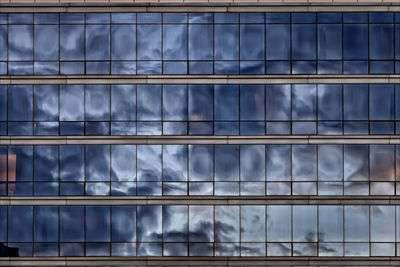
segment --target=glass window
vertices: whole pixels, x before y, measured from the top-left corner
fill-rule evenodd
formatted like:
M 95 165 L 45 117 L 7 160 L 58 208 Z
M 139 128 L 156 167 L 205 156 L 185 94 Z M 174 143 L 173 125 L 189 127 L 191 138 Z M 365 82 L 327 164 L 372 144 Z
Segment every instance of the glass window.
M 342 120 L 342 85 L 326 84 L 319 84 L 318 87 L 318 120 Z
M 163 60 L 187 60 L 187 50 L 188 46 L 187 41 L 187 24 L 176 24 L 172 25 L 163 25 Z
M 110 242 L 110 206 L 86 206 L 86 242 Z
M 111 177 L 113 181 L 136 181 L 136 145 L 112 145 L 111 148 Z
M 0 206 L 0 242 L 6 242 L 7 240 L 7 206 Z
M 215 206 L 215 236 L 216 242 L 240 242 L 239 235 L 239 206 Z
M 111 222 L 111 233 L 112 235 L 111 240 L 114 242 L 136 242 L 136 206 L 112 206 L 111 215 L 112 213 Z
M 317 174 L 317 151 L 315 145 L 292 145 L 292 165 L 293 181 L 315 181 Z
M 162 145 L 138 145 L 137 150 L 137 177 L 138 181 L 161 181 L 162 177 Z
M 345 206 L 344 214 L 345 222 L 345 242 L 369 242 L 369 206 L 359 206 Z
M 344 179 L 347 181 L 361 181 L 368 180 L 369 160 L 368 161 L 369 154 L 368 145 L 344 145 Z
M 61 145 L 60 148 L 60 181 L 84 181 L 84 146 L 72 145 Z
M 213 145 L 189 145 L 189 177 L 190 181 L 208 181 L 213 180 L 213 168 L 214 164 L 213 155 L 214 155 L 213 150 Z
M 33 60 L 33 25 L 9 25 L 9 37 L 8 41 L 9 45 L 9 60 Z
M 205 121 L 213 119 L 213 85 L 189 85 L 189 120 L 196 121 Z
M 240 60 L 265 60 L 265 48 L 264 43 L 265 45 L 264 37 L 265 39 L 265 34 L 264 25 L 260 24 L 259 25 L 255 24 L 240 24 Z
M 137 108 L 138 108 L 137 112 L 138 120 L 144 121 L 149 120 L 147 121 L 161 120 L 161 85 L 139 85 L 137 89 Z
M 33 94 L 32 85 L 8 85 L 8 121 L 33 121 Z
M 291 50 L 290 41 L 290 24 L 266 24 L 266 56 L 267 60 L 289 60 L 291 55 L 290 54 L 290 48 Z
M 343 177 L 343 153 L 341 145 L 318 145 L 318 180 L 333 181 L 342 181 Z
M 309 85 L 299 85 L 297 84 L 292 86 L 292 120 L 316 120 L 316 86 L 311 84 Z
M 188 174 L 187 161 L 188 149 L 187 145 L 163 145 L 163 181 L 187 181 Z
M 240 173 L 241 181 L 265 181 L 265 145 L 240 145 Z
M 187 120 L 187 85 L 164 85 L 163 88 L 163 97 L 162 95 L 163 103 L 163 120 Z
M 136 60 L 136 25 L 111 25 L 111 36 L 112 34 L 111 43 L 111 50 L 112 48 L 111 54 L 113 60 Z
M 266 235 L 265 234 L 265 206 L 241 206 L 241 242 L 265 242 Z
M 188 206 L 163 206 L 163 241 L 168 242 L 188 242 Z
M 80 206 L 60 206 L 60 242 L 84 242 L 84 220 L 85 222 L 84 213 L 84 207 Z
M 9 176 L 8 179 L 11 182 L 18 181 L 16 182 L 25 181 L 32 181 L 33 175 L 33 150 L 32 146 L 8 146 L 8 164 L 15 162 L 15 177 L 10 178 Z M 14 181 L 11 180 L 14 179 Z
M 215 60 L 239 60 L 239 27 L 237 24 L 231 25 L 222 25 L 216 24 L 214 27 L 214 34 L 215 38 L 214 43 L 215 56 Z
M 137 25 L 137 46 L 138 60 L 161 60 L 161 37 L 162 33 L 161 30 L 161 25 Z
M 394 55 L 394 24 L 369 24 L 369 39 L 370 45 L 369 49 L 370 55 L 370 59 L 393 59 Z
M 85 33 L 86 39 L 85 37 L 86 53 L 86 60 L 110 60 L 110 25 L 87 25 Z
M 59 97 L 58 92 L 58 85 L 35 85 L 34 90 L 34 107 L 35 111 L 34 118 L 37 121 L 58 121 L 58 113 L 59 109 L 58 100 Z
M 191 24 L 189 27 L 189 60 L 213 60 L 213 29 L 212 25 L 204 24 L 205 25 L 195 24 Z M 201 38 L 197 37 L 201 36 Z
M 317 242 L 317 206 L 293 206 L 293 242 Z
M 343 206 L 330 206 L 320 205 L 318 212 L 319 220 L 318 218 L 319 228 L 319 242 L 343 242 Z
M 137 206 L 137 234 L 138 242 L 158 242 L 162 241 L 162 206 Z
M 85 104 L 86 120 L 91 121 L 110 120 L 110 89 L 109 85 L 85 85 Z
M 111 120 L 136 120 L 136 85 L 112 85 L 111 90 Z
M 344 59 L 368 59 L 368 25 L 364 24 L 343 24 L 343 50 L 344 48 L 343 55 Z
M 371 218 L 370 227 L 371 231 L 371 242 L 395 242 L 395 206 L 370 206 Z
M 239 145 L 215 145 L 215 181 L 239 181 Z
M 58 146 L 34 146 L 34 181 L 58 181 L 59 171 Z
M 266 145 L 266 176 L 267 180 L 272 181 L 290 181 L 291 177 L 291 166 L 292 168 L 291 159 L 291 145 Z
M 291 90 L 290 85 L 266 85 L 266 120 L 290 120 L 291 98 Z
M 7 29 L 7 25 L 0 25 L 0 60 L 7 60 L 7 56 L 8 44 L 7 37 L 8 33 Z
M 85 51 L 84 50 L 84 46 L 85 42 L 84 35 L 85 30 L 83 25 L 60 25 L 60 60 L 83 60 Z
M 59 29 L 58 25 L 34 25 L 34 60 L 59 60 Z
M 189 242 L 214 242 L 214 206 L 189 206 Z
M 370 87 L 370 106 L 369 104 L 370 112 L 370 120 L 394 120 L 394 89 L 393 85 L 371 84 Z
M 265 91 L 263 85 L 240 85 L 240 120 L 265 120 Z
M 33 242 L 33 206 L 8 206 L 8 242 Z
M 292 238 L 292 206 L 274 206 L 272 205 L 267 207 L 267 242 L 291 242 Z
M 394 155 L 395 157 L 394 150 L 394 146 L 390 145 L 370 145 L 370 180 L 381 181 L 394 181 L 394 170 L 395 162 Z
M 292 60 L 311 60 L 316 59 L 316 25 L 312 24 L 292 24 Z
M 7 86 L 3 85 L 1 86 L 0 87 L 0 121 L 7 121 Z M 1 47 L 1 43 L 0 45 Z
M 57 206 L 34 206 L 34 238 L 35 242 L 58 242 L 59 222 L 59 215 L 58 210 L 59 210 Z
M 110 145 L 87 145 L 85 148 L 85 160 L 86 158 L 85 167 L 85 173 L 87 181 L 110 181 Z
M 83 85 L 60 85 L 60 121 L 84 121 L 84 90 Z
M 343 90 L 344 100 L 344 120 L 368 120 L 368 85 L 358 84 L 344 84 Z
M 338 60 L 342 59 L 342 24 L 318 24 L 318 59 L 329 60 Z
M 239 114 L 239 90 L 238 85 L 215 85 L 215 100 L 214 98 L 215 106 L 214 104 L 215 112 L 215 120 L 238 120 Z

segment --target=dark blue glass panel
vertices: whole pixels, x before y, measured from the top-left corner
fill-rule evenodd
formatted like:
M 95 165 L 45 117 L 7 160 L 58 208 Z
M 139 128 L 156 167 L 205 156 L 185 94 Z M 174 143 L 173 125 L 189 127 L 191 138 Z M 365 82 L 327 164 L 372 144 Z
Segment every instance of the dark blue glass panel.
M 183 24 L 178 25 L 163 25 L 163 60 L 187 60 L 187 50 L 188 46 L 187 41 L 187 25 Z
M 266 19 L 266 23 L 290 23 L 290 18 L 291 14 L 289 13 L 283 13 L 274 12 L 270 13 L 266 13 L 265 15 Z
M 266 85 L 266 120 L 290 120 L 291 98 L 291 90 L 290 85 Z
M 9 24 L 33 24 L 33 14 L 31 13 L 9 13 L 8 20 Z
M 300 24 L 292 24 L 292 58 L 295 60 L 309 60 L 316 59 L 316 26 L 312 24 L 308 25 Z
M 161 94 L 162 90 L 161 89 L 161 85 L 138 85 L 137 90 L 137 119 L 140 121 L 156 121 L 161 120 Z
M 7 121 L 7 86 L 5 85 L 1 85 L 0 88 L 0 121 Z
M 316 120 L 316 85 L 292 85 L 292 120 Z
M 91 121 L 110 120 L 110 85 L 85 85 L 85 104 L 86 120 Z
M 137 16 L 137 23 L 161 23 L 161 13 L 138 13 Z
M 112 215 L 111 222 L 111 240 L 114 242 L 136 242 L 136 206 L 113 206 L 111 211 Z
M 89 24 L 109 24 L 110 22 L 110 14 L 108 13 L 87 13 L 86 16 L 86 23 Z
M 58 146 L 35 146 L 34 149 L 34 177 L 33 177 L 35 181 L 58 181 L 59 173 L 59 165 L 58 167 L 59 160 L 58 158 L 59 152 Z
M 111 50 L 112 48 L 111 54 L 113 60 L 136 60 L 136 25 L 112 25 L 111 32 Z
M 373 12 L 369 13 L 369 22 L 372 23 L 393 23 L 394 15 L 396 13 L 388 12 Z
M 264 23 L 265 15 L 264 13 L 240 13 L 240 22 L 243 23 Z
M 265 32 L 265 28 L 263 24 L 258 25 L 254 24 L 248 25 L 242 24 L 244 25 L 240 25 L 240 60 L 263 60 L 265 57 Z
M 215 181 L 239 181 L 239 145 L 215 145 Z
M 148 145 L 150 146 L 139 145 L 137 148 L 137 181 L 153 182 L 157 181 L 157 182 L 162 180 L 162 147 L 159 145 Z
M 60 206 L 60 242 L 83 242 L 85 234 L 84 235 L 85 226 L 84 224 L 85 220 L 84 213 L 85 215 L 84 207 L 80 206 Z
M 58 102 L 59 95 L 58 94 L 58 85 L 35 85 L 34 90 L 34 107 L 35 105 L 34 120 L 37 121 L 58 121 L 58 113 L 59 109 Z
M 83 135 L 84 133 L 84 123 L 82 122 L 61 122 L 60 127 L 60 135 Z
M 110 25 L 87 25 L 86 27 L 85 36 L 86 58 L 88 60 L 110 60 Z
M 85 42 L 84 33 L 85 30 L 83 25 L 60 25 L 60 60 L 84 60 L 84 46 Z
M 110 181 L 110 146 L 106 145 L 89 145 L 85 147 L 86 164 L 85 167 L 86 181 Z
M 265 95 L 264 85 L 240 85 L 240 120 L 265 120 L 265 101 L 264 103 Z
M 189 85 L 189 120 L 194 121 L 209 121 L 213 119 L 213 85 Z
M 34 24 L 59 24 L 59 14 L 57 13 L 34 13 Z
M 187 111 L 188 106 L 187 101 L 188 98 L 187 85 L 163 85 L 163 120 L 172 120 L 176 121 L 187 120 Z
M 344 48 L 343 55 L 344 59 L 368 59 L 368 25 L 362 24 L 344 24 L 343 27 L 343 50 Z
M 393 85 L 386 85 L 370 84 L 370 93 L 369 97 L 370 101 L 369 107 L 370 115 L 370 120 L 394 120 L 394 89 Z
M 111 148 L 111 179 L 114 181 L 136 181 L 136 146 L 132 145 L 113 145 Z
M 84 181 L 84 147 L 76 145 L 66 145 L 64 146 L 60 146 L 60 181 Z
M 356 12 L 344 12 L 343 15 L 343 22 L 346 23 L 368 23 L 368 13 Z
M 214 22 L 217 23 L 238 23 L 239 21 L 239 13 L 214 13 Z
M 60 85 L 60 121 L 84 121 L 84 89 L 83 85 Z
M 318 59 L 326 59 L 335 60 L 342 59 L 342 24 L 318 24 Z
M 84 184 L 82 183 L 78 183 L 74 182 L 76 183 L 60 183 L 60 195 L 63 196 L 83 196 L 84 194 Z
M 163 23 L 187 23 L 187 13 L 163 13 Z
M 212 23 L 213 21 L 213 13 L 189 13 L 189 23 Z
M 34 206 L 34 238 L 35 242 L 58 242 L 59 238 L 58 239 L 59 225 L 59 215 L 57 206 Z
M 9 60 L 33 60 L 33 26 L 29 25 L 9 25 L 9 37 L 8 41 L 9 45 Z
M 293 13 L 292 14 L 292 23 L 315 23 L 316 21 L 316 13 L 306 12 L 295 12 Z
M 84 24 L 84 18 L 85 14 L 83 13 L 60 13 L 60 24 Z
M 120 24 L 131 23 L 136 23 L 136 13 L 111 13 L 111 23 L 116 23 L 114 24 L 122 23 Z
M 8 85 L 8 121 L 32 121 L 33 117 L 33 94 L 32 85 Z
M 137 25 L 137 46 L 138 60 L 161 60 L 161 36 L 162 34 L 161 29 L 161 25 Z
M 317 13 L 318 24 L 319 23 L 342 23 L 342 13 L 338 13 L 320 12 L 322 13 Z
M 394 24 L 371 24 L 369 27 L 370 59 L 393 59 L 394 55 Z
M 34 60 L 58 60 L 59 54 L 59 27 L 56 25 L 34 25 Z
M 8 242 L 33 242 L 33 206 L 8 206 Z
M 215 120 L 224 120 L 222 121 L 238 120 L 239 116 L 239 85 L 215 85 L 215 96 L 214 100 L 215 106 L 214 104 L 215 112 Z
M 318 120 L 342 120 L 342 98 L 343 100 L 342 91 L 342 85 L 330 84 L 322 84 L 318 86 Z
M 7 52 L 8 48 L 7 37 L 8 33 L 7 26 L 5 25 L 0 25 L 0 60 L 7 60 Z
M 136 85 L 112 85 L 111 90 L 111 119 L 115 121 L 116 120 L 136 120 Z
M 138 242 L 156 242 L 162 240 L 162 206 L 138 206 L 137 209 L 137 236 Z
M 7 206 L 0 206 L 0 242 L 6 242 L 7 240 Z
M 9 179 L 10 182 L 32 181 L 33 177 L 33 151 L 32 146 L 9 146 L 8 153 L 8 160 L 9 164 L 11 163 L 15 164 L 15 180 L 13 181 Z
M 290 24 L 276 24 L 272 25 L 266 25 L 266 58 L 269 60 L 286 60 L 290 59 Z M 268 66 L 267 69 L 268 72 Z
M 86 206 L 86 242 L 109 242 L 111 238 L 110 235 L 110 206 Z
M 239 25 L 215 25 L 214 32 L 215 39 L 214 43 L 215 57 L 216 60 L 239 60 Z
M 213 60 L 213 29 L 212 25 L 198 25 L 192 24 L 194 25 L 189 25 L 189 60 Z M 197 37 L 202 36 L 202 39 Z

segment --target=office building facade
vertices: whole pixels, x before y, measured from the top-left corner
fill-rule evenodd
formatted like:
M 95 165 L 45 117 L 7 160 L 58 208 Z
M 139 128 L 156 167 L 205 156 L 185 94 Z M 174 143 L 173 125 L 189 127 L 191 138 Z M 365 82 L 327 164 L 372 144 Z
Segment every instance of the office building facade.
M 395 2 L 263 2 L 18 2 L 0 2 L 0 266 L 377 266 L 400 265 L 400 2 Z

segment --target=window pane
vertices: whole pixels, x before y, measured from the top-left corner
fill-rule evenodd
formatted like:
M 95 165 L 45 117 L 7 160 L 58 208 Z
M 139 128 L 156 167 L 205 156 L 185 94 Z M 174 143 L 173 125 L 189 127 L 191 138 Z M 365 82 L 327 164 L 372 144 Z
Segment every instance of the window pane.
M 187 161 L 188 149 L 187 145 L 163 145 L 163 181 L 187 181 L 188 170 L 187 167 Z
M 173 25 L 163 25 L 163 60 L 187 60 L 187 46 L 188 48 L 187 39 L 187 25 L 183 24 L 177 24 Z
M 86 206 L 86 242 L 110 242 L 110 206 Z
M 239 114 L 239 90 L 238 85 L 215 85 L 215 100 L 214 98 L 215 104 L 215 120 L 238 120 Z
M 137 234 L 138 242 L 149 242 L 162 241 L 162 206 L 138 206 L 137 209 L 138 216 L 137 223 Z
M 240 60 L 261 60 L 265 59 L 264 43 L 265 45 L 264 36 L 265 34 L 264 25 L 260 24 L 261 25 L 253 24 L 240 24 Z
M 290 85 L 266 85 L 266 120 L 290 120 L 291 98 L 291 90 Z
M 370 87 L 370 120 L 394 120 L 394 89 L 393 85 L 382 85 L 371 84 Z
M 215 145 L 215 181 L 239 181 L 239 145 Z
M 8 39 L 9 46 L 9 60 L 33 60 L 33 26 L 29 25 L 9 25 L 9 41 Z
M 86 28 L 86 60 L 110 60 L 110 25 L 87 25 Z
M 394 168 L 395 164 L 394 153 L 394 146 L 390 145 L 370 145 L 370 180 L 379 181 L 394 181 Z
M 290 59 L 290 24 L 266 24 L 266 54 L 267 60 L 286 60 Z
M 189 120 L 195 121 L 199 121 L 212 120 L 213 118 L 213 85 L 189 85 Z
M 189 181 L 209 181 L 213 180 L 213 168 L 214 164 L 213 153 L 213 145 L 189 145 Z
M 188 206 L 163 206 L 163 241 L 168 242 L 188 242 Z
M 111 210 L 112 218 L 111 217 L 112 222 L 111 224 L 112 230 L 112 242 L 136 242 L 136 206 L 112 206 L 112 212 Z
M 112 25 L 112 40 L 111 38 L 112 58 L 114 60 L 136 60 L 136 25 Z
M 137 177 L 138 181 L 161 181 L 162 177 L 162 163 L 161 159 L 162 155 L 162 145 L 138 145 L 137 150 Z
M 137 106 L 138 110 L 137 112 L 138 120 L 142 120 L 144 121 L 148 120 L 152 121 L 157 120 L 161 120 L 161 85 L 139 85 L 137 89 Z
M 317 162 L 316 145 L 293 145 L 292 148 L 293 180 L 296 181 L 315 181 L 317 177 Z
M 313 24 L 292 24 L 292 60 L 311 60 L 316 59 L 316 26 Z
M 8 242 L 33 242 L 33 232 L 32 234 L 33 228 L 33 206 L 8 206 Z
M 318 24 L 318 59 L 333 60 L 338 60 L 342 59 L 342 24 Z
M 215 234 L 216 242 L 239 242 L 239 206 L 215 206 Z
M 84 90 L 83 85 L 60 85 L 60 121 L 84 121 Z
M 34 238 L 35 242 L 58 242 L 59 220 L 58 206 L 35 206 L 34 227 L 35 227 L 34 232 Z
M 341 145 L 318 145 L 318 180 L 335 181 L 342 181 L 343 177 L 343 151 Z
M 344 98 L 344 120 L 368 120 L 368 85 L 356 84 L 344 84 L 343 90 Z
M 344 145 L 344 179 L 347 181 L 361 181 L 368 180 L 369 160 L 368 161 L 369 154 L 368 149 L 368 145 Z
M 364 24 L 343 24 L 343 49 L 344 59 L 368 59 L 368 25 Z
M 84 45 L 85 41 L 84 36 L 84 25 L 60 25 L 60 60 L 84 60 Z
M 85 148 L 86 170 L 85 175 L 86 173 L 86 181 L 110 181 L 110 145 L 87 145 Z
M 266 145 L 266 176 L 268 181 L 291 181 L 291 166 L 292 168 L 291 159 L 291 145 Z
M 371 232 L 371 242 L 395 242 L 395 206 L 371 206 L 371 226 L 370 224 Z
M 189 242 L 214 242 L 214 206 L 189 206 Z
M 138 56 L 138 60 L 161 60 L 161 25 L 138 25 L 137 27 L 138 45 L 137 50 Z
M 34 90 L 34 97 L 35 105 L 34 103 L 35 110 L 34 119 L 37 121 L 58 121 L 58 113 L 59 109 L 58 100 L 59 97 L 58 92 L 58 85 L 35 85 Z
M 370 59 L 393 59 L 394 55 L 394 24 L 370 24 L 369 27 Z
M 213 60 L 213 29 L 212 25 L 202 25 L 190 24 L 189 27 L 189 60 Z M 201 38 L 197 37 L 201 36 Z
M 265 95 L 264 85 L 240 85 L 240 120 L 265 120 L 265 101 L 264 103 Z
M 345 206 L 345 242 L 369 242 L 369 206 Z
M 293 206 L 293 242 L 317 242 L 317 206 Z
M 136 120 L 136 85 L 112 85 L 111 90 L 111 120 Z
M 267 207 L 267 234 L 268 242 L 291 242 L 292 238 L 292 228 L 291 224 L 292 224 L 291 206 L 271 206 L 273 205 Z
M 34 25 L 34 60 L 58 60 L 59 56 L 59 42 L 58 44 L 59 36 L 59 27 L 56 25 Z
M 34 181 L 58 181 L 59 173 L 59 169 L 58 162 L 59 164 L 58 154 L 59 156 L 58 150 L 58 146 L 34 146 Z
M 318 86 L 318 120 L 342 120 L 342 85 L 332 85 L 322 84 Z
M 316 85 L 293 85 L 292 90 L 292 120 L 316 120 Z
M 85 104 L 86 120 L 91 121 L 110 120 L 110 89 L 109 85 L 86 85 L 85 96 Z
M 80 206 L 61 206 L 60 209 L 60 242 L 84 242 L 84 207 Z
M 84 181 L 84 146 L 72 145 L 64 145 L 60 147 L 60 180 L 65 181 Z
M 215 53 L 215 60 L 239 60 L 239 25 L 222 25 L 216 24 L 214 27 L 214 31 L 215 41 L 214 45 Z
M 33 94 L 32 85 L 8 85 L 8 121 L 33 121 Z
M 265 145 L 241 145 L 240 148 L 240 173 L 241 181 L 265 181 Z
M 187 120 L 187 85 L 164 85 L 163 88 L 163 120 Z
M 113 181 L 136 181 L 136 145 L 112 145 L 111 148 L 111 177 Z
M 265 242 L 265 206 L 241 206 L 241 242 Z
M 319 222 L 319 242 L 343 242 L 343 206 L 328 206 L 320 205 L 318 210 Z

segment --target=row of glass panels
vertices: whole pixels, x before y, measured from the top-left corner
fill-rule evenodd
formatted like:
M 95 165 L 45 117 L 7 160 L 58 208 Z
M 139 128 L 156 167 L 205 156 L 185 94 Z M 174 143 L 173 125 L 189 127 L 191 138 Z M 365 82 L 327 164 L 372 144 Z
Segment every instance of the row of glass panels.
M 395 181 L 400 181 L 400 145 L 136 145 L 51 145 L 39 146 L 0 146 L 0 195 L 18 196 L 29 195 L 46 196 L 69 195 L 233 195 L 383 195 L 395 195 Z
M 400 134 L 400 86 L 395 84 L 327 84 L 237 85 L 157 85 L 0 85 L 0 135 L 240 135 L 319 134 L 323 135 Z
M 191 206 L 183 205 L 160 206 L 0 206 L 0 241 L 11 247 L 19 249 L 19 256 L 152 256 L 317 256 L 394 256 L 399 253 L 400 228 L 400 206 L 353 205 L 335 206 L 318 205 L 268 206 Z
M 0 74 L 19 75 L 80 74 L 316 74 L 354 74 L 383 73 L 387 74 L 400 72 L 400 13 L 381 13 L 203 13 L 96 13 L 0 14 Z

